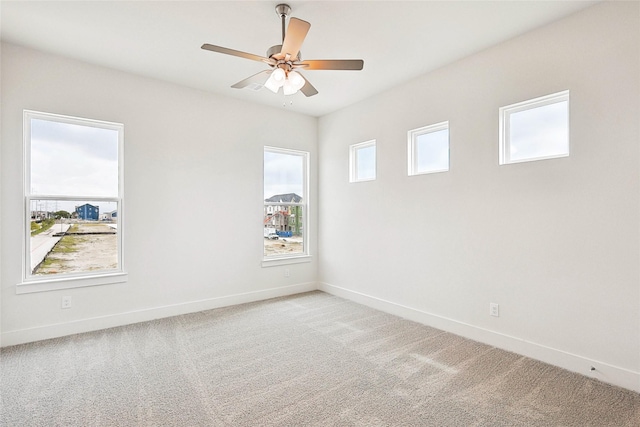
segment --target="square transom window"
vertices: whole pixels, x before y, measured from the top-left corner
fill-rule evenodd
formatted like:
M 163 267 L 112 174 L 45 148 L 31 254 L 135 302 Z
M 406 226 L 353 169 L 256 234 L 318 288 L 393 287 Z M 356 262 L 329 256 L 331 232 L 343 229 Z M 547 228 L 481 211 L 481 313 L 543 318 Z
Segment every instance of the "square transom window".
M 408 173 L 410 176 L 430 173 L 449 171 L 449 126 L 448 121 L 408 131 Z
M 569 156 L 569 90 L 558 93 L 518 103 L 500 108 L 500 165 L 505 164 Z
M 358 182 L 376 180 L 376 140 L 372 140 L 366 142 L 350 145 L 350 182 Z

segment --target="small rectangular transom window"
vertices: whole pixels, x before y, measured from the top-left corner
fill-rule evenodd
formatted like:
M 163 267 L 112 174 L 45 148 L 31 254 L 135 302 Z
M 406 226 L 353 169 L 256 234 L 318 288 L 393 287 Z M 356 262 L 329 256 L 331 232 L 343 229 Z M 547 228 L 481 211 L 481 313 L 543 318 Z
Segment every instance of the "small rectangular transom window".
M 372 140 L 356 144 L 350 145 L 350 182 L 358 182 L 376 180 L 376 140 Z
M 569 156 L 569 90 L 499 108 L 500 122 L 500 164 L 506 164 Z
M 408 132 L 408 173 L 410 176 L 430 173 L 449 171 L 449 126 L 448 121 L 412 130 Z

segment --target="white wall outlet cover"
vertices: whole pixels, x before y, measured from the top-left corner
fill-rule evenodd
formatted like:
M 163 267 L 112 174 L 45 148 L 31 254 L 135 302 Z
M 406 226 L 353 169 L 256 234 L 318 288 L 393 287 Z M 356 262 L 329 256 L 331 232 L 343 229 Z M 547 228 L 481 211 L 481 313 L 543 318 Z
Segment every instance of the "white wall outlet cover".
M 499 317 L 499 304 L 495 303 L 490 303 L 490 315 L 495 317 Z

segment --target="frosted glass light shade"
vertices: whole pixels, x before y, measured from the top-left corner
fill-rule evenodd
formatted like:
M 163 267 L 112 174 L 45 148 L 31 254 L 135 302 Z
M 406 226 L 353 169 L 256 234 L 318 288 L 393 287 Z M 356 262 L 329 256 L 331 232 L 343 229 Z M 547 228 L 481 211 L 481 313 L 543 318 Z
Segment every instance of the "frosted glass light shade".
M 290 71 L 288 75 L 288 79 L 295 89 L 296 91 L 301 89 L 304 86 L 305 82 L 304 78 L 298 73 L 294 71 Z
M 283 86 L 283 91 L 285 95 L 292 95 L 296 93 L 300 89 L 304 86 L 305 82 L 304 78 L 298 73 L 294 71 L 288 72 L 287 78 Z
M 276 68 L 271 74 L 267 82 L 263 85 L 273 92 L 277 93 L 279 89 L 286 81 L 286 75 L 284 70 L 280 68 Z
M 287 79 L 284 84 L 283 87 L 284 96 L 285 95 L 292 95 L 296 93 L 298 91 L 297 90 L 293 84 L 291 83 L 290 79 Z

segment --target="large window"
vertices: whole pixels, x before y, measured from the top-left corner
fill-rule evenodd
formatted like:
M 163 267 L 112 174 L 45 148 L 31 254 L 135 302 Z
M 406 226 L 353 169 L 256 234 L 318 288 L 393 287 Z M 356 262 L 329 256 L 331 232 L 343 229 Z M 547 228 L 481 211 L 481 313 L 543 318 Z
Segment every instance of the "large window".
M 356 144 L 350 145 L 350 182 L 372 181 L 376 179 L 376 140 L 372 140 Z
M 75 281 L 76 286 L 108 283 L 123 272 L 122 230 L 123 218 L 123 170 L 122 166 L 123 128 L 121 124 L 29 111 L 24 111 L 25 178 L 25 226 L 24 285 L 56 282 L 49 290 L 67 286 Z M 80 279 L 94 279 L 82 283 Z M 98 280 L 107 277 L 111 280 Z
M 569 91 L 564 91 L 500 108 L 500 165 L 505 164 L 569 156 Z
M 409 176 L 422 174 L 449 171 L 449 128 L 448 121 L 408 131 L 408 172 Z
M 263 224 L 264 260 L 290 260 L 308 255 L 307 223 L 308 211 L 308 152 L 298 151 L 269 147 L 264 148 L 264 209 Z

